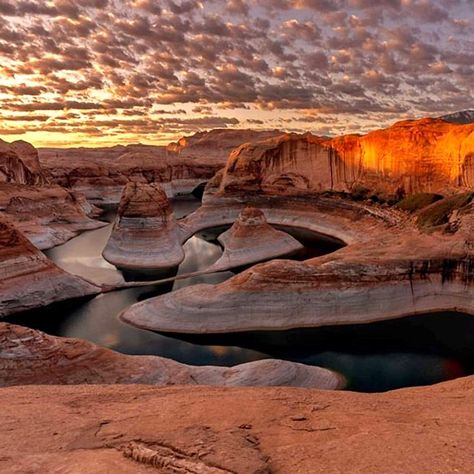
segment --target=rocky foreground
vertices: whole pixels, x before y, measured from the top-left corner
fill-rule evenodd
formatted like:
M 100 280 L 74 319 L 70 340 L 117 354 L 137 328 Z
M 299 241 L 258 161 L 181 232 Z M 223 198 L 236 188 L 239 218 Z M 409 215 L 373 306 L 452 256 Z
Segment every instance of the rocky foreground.
M 365 394 L 282 388 L 235 388 L 187 387 L 157 388 L 146 386 L 35 386 L 5 388 L 0 391 L 2 410 L 2 429 L 0 435 L 0 471 L 9 473 L 42 472 L 67 473 L 145 473 L 262 474 L 267 473 L 330 474 L 334 473 L 397 474 L 470 473 L 474 462 L 472 443 L 474 435 L 474 378 L 470 377 L 430 387 L 407 389 L 380 394 Z

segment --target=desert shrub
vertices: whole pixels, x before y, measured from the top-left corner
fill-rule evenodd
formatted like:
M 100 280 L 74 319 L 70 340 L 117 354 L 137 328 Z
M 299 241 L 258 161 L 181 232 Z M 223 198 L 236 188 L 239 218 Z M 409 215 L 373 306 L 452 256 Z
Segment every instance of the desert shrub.
M 395 207 L 409 212 L 414 212 L 424 208 L 430 205 L 439 200 L 443 199 L 442 195 L 431 193 L 414 193 L 406 196 L 402 199 L 396 203 Z
M 460 210 L 471 203 L 474 197 L 474 192 L 469 192 L 467 193 L 457 194 L 438 201 L 428 206 L 419 213 L 417 221 L 418 226 L 425 228 L 435 227 L 447 224 L 452 213 L 456 210 Z

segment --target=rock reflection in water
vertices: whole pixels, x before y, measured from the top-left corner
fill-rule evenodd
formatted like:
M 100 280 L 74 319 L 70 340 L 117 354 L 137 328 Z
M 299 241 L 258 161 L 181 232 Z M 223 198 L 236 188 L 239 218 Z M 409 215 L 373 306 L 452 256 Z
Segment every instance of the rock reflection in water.
M 100 295 L 86 302 L 69 302 L 12 318 L 12 322 L 43 330 L 54 335 L 82 338 L 127 354 L 158 355 L 171 358 L 184 363 L 202 365 L 232 365 L 271 356 L 331 368 L 344 374 L 348 380 L 350 389 L 364 391 L 380 391 L 407 386 L 429 384 L 474 372 L 474 318 L 449 314 L 420 316 L 365 325 L 263 333 L 246 333 L 239 336 L 220 335 L 214 338 L 171 337 L 137 329 L 121 322 L 117 317 L 124 309 L 138 301 L 164 293 L 171 288 L 157 286 L 132 289 Z M 111 231 L 110 226 L 84 233 L 63 245 L 45 252 L 54 262 L 66 270 L 95 281 L 110 282 L 121 280 L 123 275 L 100 256 Z M 215 228 L 203 234 L 209 240 L 193 237 L 185 245 L 185 259 L 177 271 L 180 275 L 202 270 L 215 262 L 223 253 L 215 241 Z M 293 234 L 305 244 L 307 251 L 306 258 L 336 250 L 341 244 L 337 242 L 314 242 L 314 236 L 299 233 L 293 229 Z M 219 283 L 233 275 L 229 272 L 175 281 L 173 290 L 198 283 Z M 182 200 L 173 202 L 175 212 L 179 218 L 200 206 L 198 201 Z M 114 216 L 109 213 L 106 217 L 111 221 Z

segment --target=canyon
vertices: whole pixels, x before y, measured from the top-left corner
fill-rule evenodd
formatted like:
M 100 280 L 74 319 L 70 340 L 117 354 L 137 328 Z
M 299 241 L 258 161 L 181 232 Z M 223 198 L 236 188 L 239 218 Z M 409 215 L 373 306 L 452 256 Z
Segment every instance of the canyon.
M 120 324 L 177 338 L 215 341 L 239 335 L 252 341 L 262 334 L 278 345 L 288 331 L 335 329 L 420 318 L 433 313 L 474 315 L 474 125 L 465 113 L 450 117 L 404 121 L 364 135 L 328 137 L 272 131 L 220 130 L 195 134 L 164 147 L 135 145 L 98 149 L 36 149 L 25 143 L 0 143 L 0 315 L 10 322 L 0 324 L 0 381 L 7 425 L 16 438 L 23 436 L 32 411 L 39 413 L 29 424 L 30 433 L 43 432 L 39 448 L 25 437 L 18 448 L 2 437 L 12 454 L 1 456 L 0 464 L 14 473 L 31 469 L 64 471 L 71 464 L 100 472 L 144 472 L 154 467 L 169 466 L 169 472 L 344 472 L 350 464 L 359 472 L 464 472 L 473 459 L 466 440 L 472 437 L 473 376 L 437 385 L 378 394 L 336 392 L 350 382 L 342 371 L 288 360 L 264 359 L 228 367 L 193 366 L 158 356 L 122 354 L 84 340 L 55 337 L 14 323 L 25 311 L 65 300 L 90 298 L 125 288 L 150 286 L 150 293 L 120 311 Z M 41 251 L 62 244 L 81 232 L 106 226 L 104 210 L 117 212 L 102 256 L 131 280 L 110 286 L 93 283 L 59 268 Z M 188 275 L 178 271 L 186 256 L 186 242 L 196 238 L 220 247 L 222 253 L 203 269 Z M 199 194 L 206 182 L 202 200 L 196 210 L 176 219 L 172 205 L 184 195 Z M 190 282 L 182 287 L 172 287 L 176 280 L 233 269 L 233 273 L 215 283 Z M 416 460 L 409 468 L 398 460 L 402 451 Z M 307 241 L 321 248 L 319 253 L 308 254 Z M 329 391 L 291 389 L 287 386 L 323 388 Z M 274 386 L 270 388 L 231 388 L 236 385 Z M 50 422 L 43 425 L 44 411 L 52 413 Z M 66 423 L 74 428 L 67 433 L 59 428 Z M 40 387 L 47 384 L 69 385 L 73 387 Z M 149 387 L 142 384 L 171 385 L 175 387 Z M 32 405 L 14 409 L 27 399 Z M 171 287 L 157 291 L 165 281 Z M 186 417 L 178 416 L 186 405 Z M 150 275 L 157 281 L 142 281 Z

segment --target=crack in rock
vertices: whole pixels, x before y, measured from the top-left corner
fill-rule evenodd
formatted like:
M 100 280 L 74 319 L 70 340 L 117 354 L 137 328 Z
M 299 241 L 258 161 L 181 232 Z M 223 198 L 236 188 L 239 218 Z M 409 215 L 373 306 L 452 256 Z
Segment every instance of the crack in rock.
M 151 447 L 135 442 L 131 442 L 122 449 L 124 456 L 139 463 L 149 465 L 162 470 L 163 474 L 239 474 L 232 471 L 205 462 L 198 458 L 186 454 L 171 447 L 158 444 Z

